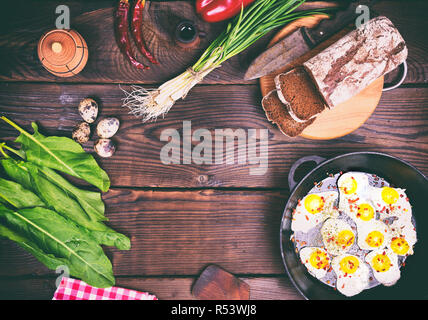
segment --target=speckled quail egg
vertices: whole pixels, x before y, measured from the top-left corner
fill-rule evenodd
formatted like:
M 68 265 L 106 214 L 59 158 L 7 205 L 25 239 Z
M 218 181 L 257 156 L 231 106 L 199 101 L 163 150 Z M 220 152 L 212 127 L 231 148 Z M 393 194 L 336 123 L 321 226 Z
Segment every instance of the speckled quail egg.
M 120 123 L 118 119 L 113 117 L 111 118 L 107 118 L 100 121 L 97 126 L 97 135 L 101 138 L 107 139 L 112 137 L 118 131 Z
M 79 113 L 85 122 L 89 123 L 93 123 L 96 119 L 98 114 L 98 105 L 96 101 L 90 98 L 84 98 L 79 104 L 78 109 Z
M 101 138 L 103 139 L 98 139 L 94 145 L 94 149 L 95 151 L 99 156 L 107 158 L 112 156 L 116 150 L 116 147 L 112 140 L 108 139 L 105 139 Z
M 86 143 L 89 139 L 91 131 L 89 124 L 85 122 L 82 122 L 76 126 L 72 133 L 72 138 L 77 142 L 81 144 Z

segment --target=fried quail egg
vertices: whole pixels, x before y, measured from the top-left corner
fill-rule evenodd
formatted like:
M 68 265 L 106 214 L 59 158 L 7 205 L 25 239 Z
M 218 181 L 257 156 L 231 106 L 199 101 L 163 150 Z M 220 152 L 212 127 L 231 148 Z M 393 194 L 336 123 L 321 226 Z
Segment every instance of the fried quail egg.
M 404 189 L 395 188 L 387 187 L 381 188 L 372 188 L 371 197 L 374 204 L 375 208 L 380 214 L 380 219 L 384 219 L 392 217 L 397 217 L 400 219 L 406 219 L 410 220 L 412 215 L 412 211 L 409 199 L 406 194 Z
M 335 257 L 332 262 L 332 267 L 337 276 L 336 287 L 338 291 L 345 295 L 349 297 L 358 294 L 368 287 L 369 281 L 369 268 L 365 262 L 364 262 L 356 256 L 347 254 Z
M 353 202 L 349 202 L 347 206 L 342 211 L 346 214 L 357 224 L 375 220 L 376 216 L 376 212 L 374 207 L 370 200 L 366 199 L 359 200 Z
M 330 268 L 330 258 L 326 250 L 322 248 L 316 247 L 305 247 L 300 250 L 300 257 L 301 261 L 305 266 L 308 270 L 310 274 L 319 279 L 324 277 Z
M 340 255 L 346 253 L 350 248 L 353 244 L 355 240 L 355 236 L 354 232 L 351 227 L 348 223 L 341 219 L 329 218 L 331 219 L 326 220 L 321 229 L 321 233 L 324 245 L 328 253 L 334 256 Z
M 342 174 L 339 178 L 337 182 L 340 194 L 341 192 L 346 196 L 357 195 L 366 190 L 369 185 L 368 177 L 366 174 L 359 172 L 349 172 Z
M 349 172 L 341 175 L 337 182 L 339 193 L 339 209 L 344 210 L 348 207 L 349 203 L 354 203 L 360 199 L 365 198 L 368 191 L 371 188 L 369 184 L 368 177 L 366 174 L 359 172 Z
M 373 220 L 363 224 L 357 224 L 358 236 L 358 245 L 361 249 L 366 250 L 370 250 L 381 249 L 389 246 L 391 239 L 391 234 L 389 226 L 383 222 L 379 220 Z
M 300 231 L 305 233 L 323 221 L 330 217 L 337 217 L 339 213 L 335 205 L 338 196 L 338 192 L 324 192 L 318 193 L 309 194 L 299 201 L 293 213 L 291 229 L 294 231 Z
M 366 262 L 370 265 L 373 270 L 373 274 L 376 280 L 386 286 L 391 286 L 395 284 L 399 279 L 401 274 L 398 263 L 398 258 L 396 254 L 392 250 L 388 249 L 379 249 L 371 252 L 365 257 Z
M 390 226 L 391 233 L 392 239 L 391 237 L 390 249 L 396 254 L 400 256 L 405 256 L 414 254 L 413 247 L 417 241 L 417 236 L 415 227 L 411 221 L 403 220 L 398 219 L 394 221 Z

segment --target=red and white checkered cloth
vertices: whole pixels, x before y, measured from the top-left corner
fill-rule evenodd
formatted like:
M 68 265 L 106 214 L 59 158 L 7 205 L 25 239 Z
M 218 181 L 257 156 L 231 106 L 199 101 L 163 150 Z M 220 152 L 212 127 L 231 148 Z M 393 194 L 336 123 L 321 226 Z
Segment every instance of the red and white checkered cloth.
M 67 277 L 63 277 L 58 288 L 57 289 L 54 294 L 53 300 L 157 300 L 156 296 L 150 294 L 146 292 L 141 292 L 122 288 L 114 287 L 106 288 L 102 289 L 93 287 L 80 280 L 72 279 Z

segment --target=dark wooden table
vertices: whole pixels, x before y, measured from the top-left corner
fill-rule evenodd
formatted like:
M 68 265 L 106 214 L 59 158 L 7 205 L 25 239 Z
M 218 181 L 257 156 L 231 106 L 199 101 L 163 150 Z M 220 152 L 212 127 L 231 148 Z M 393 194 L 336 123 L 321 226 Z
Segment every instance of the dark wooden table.
M 246 82 L 241 79 L 249 63 L 266 45 L 272 34 L 268 35 L 246 51 L 213 72 L 182 101 L 178 102 L 164 119 L 144 124 L 121 107 L 122 92 L 119 85 L 126 89 L 131 83 L 152 87 L 182 72 L 195 61 L 207 45 L 223 28 L 224 24 L 209 25 L 195 16 L 192 2 L 150 2 L 144 36 L 162 65 L 143 72 L 134 69 L 125 61 L 114 40 L 113 17 L 114 1 L 66 1 L 71 10 L 71 26 L 82 34 L 89 46 L 89 60 L 85 69 L 77 76 L 64 79 L 56 78 L 43 69 L 37 58 L 36 45 L 42 33 L 54 27 L 56 6 L 65 1 L 15 1 L 13 8 L 1 11 L 0 46 L 0 112 L 29 130 L 31 121 L 37 121 L 45 134 L 70 136 L 73 128 L 80 120 L 77 110 L 77 103 L 86 96 L 95 97 L 100 101 L 102 117 L 115 115 L 121 119 L 121 127 L 115 139 L 119 147 L 115 155 L 108 159 L 98 159 L 111 178 L 112 188 L 104 197 L 111 226 L 132 239 L 132 249 L 128 252 L 105 248 L 113 264 L 118 286 L 153 292 L 161 299 L 192 299 L 191 286 L 206 265 L 217 264 L 250 284 L 252 299 L 301 299 L 285 274 L 279 248 L 279 225 L 283 209 L 290 192 L 286 181 L 290 166 L 300 157 L 314 154 L 327 158 L 352 151 L 376 151 L 388 153 L 409 162 L 428 175 L 428 61 L 427 20 L 425 14 L 428 8 L 427 1 L 382 1 L 375 6 L 378 13 L 388 16 L 396 25 L 407 42 L 409 53 L 409 74 L 401 88 L 383 94 L 379 106 L 365 124 L 353 133 L 338 139 L 326 141 L 287 138 L 274 126 L 268 122 L 260 105 L 261 95 L 257 81 Z M 249 175 L 250 164 L 192 165 L 164 165 L 160 160 L 160 150 L 167 143 L 159 140 L 163 129 L 172 128 L 181 132 L 185 120 L 191 120 L 192 130 L 204 128 L 212 132 L 216 129 L 267 129 L 269 133 L 269 166 L 265 175 Z M 55 288 L 55 274 L 9 240 L 0 240 L 0 298 L 51 299 Z M 201 32 L 201 41 L 197 48 L 184 49 L 175 44 L 172 37 L 175 24 L 184 19 L 194 20 Z M 10 141 L 17 132 L 0 122 L 0 139 Z M 92 153 L 93 139 L 84 148 Z

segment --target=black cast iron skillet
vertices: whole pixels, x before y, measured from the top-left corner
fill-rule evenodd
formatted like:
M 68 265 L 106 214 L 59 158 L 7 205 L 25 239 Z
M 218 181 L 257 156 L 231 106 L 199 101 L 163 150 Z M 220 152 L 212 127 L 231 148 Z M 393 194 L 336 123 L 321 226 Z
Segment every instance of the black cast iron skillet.
M 292 211 L 296 206 L 298 200 L 303 198 L 314 186 L 314 182 L 318 182 L 327 177 L 327 173 L 334 173 L 352 171 L 357 171 L 375 174 L 383 178 L 393 186 L 405 189 L 412 205 L 416 226 L 418 241 L 415 246 L 414 255 L 407 257 L 405 266 L 401 268 L 401 278 L 394 286 L 386 287 L 382 285 L 366 290 L 351 298 L 356 299 L 428 299 L 428 180 L 421 172 L 411 165 L 395 157 L 380 153 L 370 152 L 356 152 L 342 155 L 329 160 L 316 156 L 310 156 L 299 159 L 291 168 L 288 181 L 292 192 L 286 205 L 281 222 L 281 232 L 280 237 L 282 258 L 287 272 L 291 280 L 299 292 L 307 299 L 349 299 L 337 291 L 321 282 L 309 274 L 296 253 L 293 244 L 290 240 Z M 297 168 L 305 162 L 314 162 L 318 165 L 312 170 L 299 182 L 295 182 L 294 177 Z

